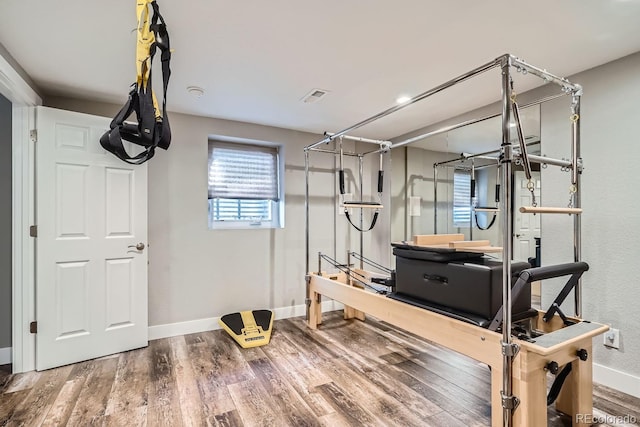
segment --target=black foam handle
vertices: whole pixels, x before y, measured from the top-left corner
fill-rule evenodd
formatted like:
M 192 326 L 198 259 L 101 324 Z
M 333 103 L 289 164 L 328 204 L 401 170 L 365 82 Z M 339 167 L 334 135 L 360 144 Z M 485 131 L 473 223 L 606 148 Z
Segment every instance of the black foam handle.
M 476 189 L 476 183 L 475 179 L 471 179 L 471 187 L 470 194 L 471 192 L 471 197 L 475 197 Z
M 500 202 L 500 184 L 496 184 L 495 187 L 495 203 Z
M 379 170 L 378 175 L 377 189 L 378 193 L 382 193 L 383 191 L 383 178 L 384 172 L 383 170 Z
M 344 170 L 339 170 L 339 186 L 340 194 L 343 195 L 345 194 L 345 187 L 344 174 Z
M 529 282 L 563 276 L 577 274 L 581 274 L 588 270 L 589 268 L 588 264 L 584 262 L 575 262 L 573 263 L 568 263 L 534 268 L 522 270 L 521 277 L 525 277 L 524 275 L 529 276 L 525 278 Z

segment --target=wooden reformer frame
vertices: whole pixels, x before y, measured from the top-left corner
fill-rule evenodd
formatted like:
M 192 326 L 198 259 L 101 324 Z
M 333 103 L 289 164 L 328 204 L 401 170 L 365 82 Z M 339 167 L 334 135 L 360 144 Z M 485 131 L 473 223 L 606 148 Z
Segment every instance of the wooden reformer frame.
M 541 341 L 529 342 L 512 337 L 511 289 L 512 227 L 511 219 L 513 212 L 511 189 L 512 162 L 524 155 L 514 153 L 510 135 L 511 115 L 517 107 L 512 87 L 511 69 L 536 76 L 560 86 L 563 93 L 539 100 L 538 104 L 565 95 L 571 95 L 571 162 L 539 156 L 529 156 L 523 160 L 561 166 L 571 171 L 571 209 L 580 210 L 580 175 L 582 168 L 580 153 L 580 111 L 581 87 L 511 55 L 505 54 L 488 63 L 418 95 L 403 104 L 392 107 L 336 133 L 330 134 L 320 141 L 305 147 L 306 271 L 306 288 L 307 320 L 310 328 L 316 329 L 321 322 L 321 296 L 345 303 L 345 318 L 364 319 L 366 313 L 491 366 L 491 388 L 492 426 L 545 426 L 547 421 L 546 382 L 546 365 L 553 360 L 560 366 L 571 364 L 572 370 L 556 403 L 557 409 L 571 416 L 573 425 L 582 425 L 585 418 L 576 415 L 592 415 L 592 338 L 605 332 L 609 327 L 581 320 L 581 281 L 577 279 L 574 292 L 575 313 L 574 324 L 565 328 L 560 316 L 554 315 L 549 322 L 542 322 L 543 313 L 539 312 L 535 321 L 536 328 L 546 332 Z M 502 121 L 502 143 L 500 147 L 501 177 L 500 211 L 503 212 L 501 224 L 503 230 L 502 307 L 502 334 L 364 290 L 357 284 L 350 284 L 345 273 L 330 276 L 310 272 L 309 227 L 309 164 L 311 151 L 338 155 L 338 152 L 318 147 L 344 136 L 350 132 L 480 74 L 494 68 L 500 68 L 502 76 L 501 93 Z M 487 117 L 449 126 L 395 143 L 380 149 L 357 155 L 361 165 L 363 156 L 403 146 L 422 139 L 487 119 Z M 573 215 L 574 257 L 575 262 L 581 261 L 581 215 Z M 364 142 L 374 142 L 360 138 Z M 360 240 L 362 250 L 362 234 Z
M 309 327 L 315 329 L 322 323 L 321 296 L 341 302 L 345 305 L 345 318 L 365 319 L 365 313 L 426 339 L 472 358 L 491 367 L 491 426 L 498 427 L 503 425 L 501 385 L 503 381 L 502 334 L 373 293 L 349 284 L 345 272 L 332 275 L 312 273 L 308 276 L 310 294 Z M 519 351 L 513 360 L 513 393 L 519 398 L 519 404 L 513 412 L 513 426 L 547 426 L 547 364 L 554 360 L 560 367 L 571 362 L 572 370 L 564 385 L 556 403 L 558 410 L 572 417 L 573 425 L 587 425 L 580 422 L 579 414 L 592 414 L 592 338 L 605 332 L 609 327 L 572 318 L 577 322 L 573 327 L 585 326 L 584 330 L 557 344 L 547 347 L 514 338 L 514 343 L 519 346 Z M 564 326 L 558 315 L 546 324 L 542 319 L 544 312 L 539 312 L 534 321 L 538 329 L 547 332 L 546 339 L 552 339 L 554 334 L 563 334 Z M 586 361 L 580 360 L 578 350 L 585 350 L 589 356 Z

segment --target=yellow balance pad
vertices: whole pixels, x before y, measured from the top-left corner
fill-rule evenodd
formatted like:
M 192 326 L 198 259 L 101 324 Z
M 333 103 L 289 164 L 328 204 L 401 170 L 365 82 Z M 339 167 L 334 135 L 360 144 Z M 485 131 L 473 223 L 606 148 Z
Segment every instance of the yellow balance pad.
M 269 344 L 273 321 L 273 312 L 269 310 L 254 310 L 252 311 L 246 311 L 224 315 L 220 318 L 219 323 L 238 343 L 242 348 L 249 348 Z

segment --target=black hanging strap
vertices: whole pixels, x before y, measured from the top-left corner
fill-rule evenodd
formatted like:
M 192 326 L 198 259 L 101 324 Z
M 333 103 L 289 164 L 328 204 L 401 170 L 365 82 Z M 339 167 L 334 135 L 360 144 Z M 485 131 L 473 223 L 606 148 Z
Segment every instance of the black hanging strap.
M 497 213 L 495 212 L 494 211 L 493 216 L 489 224 L 485 227 L 480 226 L 480 224 L 479 224 L 477 215 L 474 211 L 474 215 L 476 226 L 479 230 L 487 230 L 491 228 L 494 224 L 496 220 L 497 216 Z
M 374 212 L 371 224 L 370 224 L 369 228 L 366 229 L 358 227 L 357 225 L 353 223 L 351 219 L 347 208 L 345 208 L 345 215 L 350 224 L 357 230 L 362 232 L 366 232 L 372 230 L 374 227 L 376 223 L 379 213 L 378 211 Z
M 148 58 L 148 67 L 146 57 L 138 69 L 138 81 L 131 86 L 128 100 L 111 122 L 110 129 L 99 139 L 102 147 L 124 161 L 131 164 L 140 164 L 146 162 L 154 156 L 156 147 L 168 150 L 171 140 L 171 131 L 166 106 L 166 100 L 169 80 L 171 72 L 170 67 L 171 54 L 169 36 L 164 19 L 160 13 L 158 5 L 156 1 L 141 2 L 139 6 L 146 8 L 149 3 L 154 11 L 150 23 L 146 21 L 143 14 L 138 14 L 140 21 L 138 25 L 138 44 L 143 43 L 141 34 L 145 30 L 144 26 L 148 26 L 148 31 L 154 35 L 154 41 L 149 45 Z M 152 76 L 151 67 L 157 49 L 161 50 L 163 89 L 162 114 L 158 109 L 152 86 Z M 143 151 L 134 156 L 129 155 L 123 146 L 123 140 L 144 147 Z M 128 123 L 124 121 L 135 111 L 137 123 Z M 140 63 L 140 57 L 136 59 Z

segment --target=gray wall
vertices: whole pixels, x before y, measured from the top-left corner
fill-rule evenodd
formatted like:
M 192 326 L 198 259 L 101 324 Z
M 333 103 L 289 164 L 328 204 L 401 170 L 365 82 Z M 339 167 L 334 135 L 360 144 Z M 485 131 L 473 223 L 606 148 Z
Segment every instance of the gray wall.
M 213 317 L 236 311 L 259 308 L 281 308 L 304 304 L 305 290 L 304 158 L 303 147 L 320 139 L 318 135 L 283 129 L 243 123 L 171 113 L 172 141 L 169 151 L 159 150 L 149 164 L 149 324 L 153 326 Z M 207 224 L 207 139 L 215 135 L 273 142 L 283 144 L 285 163 L 285 225 L 284 229 L 209 230 Z M 359 239 L 337 207 L 335 169 L 337 165 L 333 156 L 315 153 L 311 155 L 310 194 L 312 226 L 310 230 L 311 254 L 310 269 L 317 269 L 317 253 L 321 251 L 345 261 L 346 248 L 359 249 Z M 384 262 L 390 257 L 388 238 L 389 217 L 383 215 L 374 233 L 368 233 L 365 243 L 366 254 Z M 52 97 L 45 100 L 47 106 L 111 117 L 120 106 Z M 346 160 L 347 175 L 358 175 L 357 163 L 352 158 Z M 367 173 L 364 180 L 364 194 L 369 194 L 374 184 Z M 353 182 L 348 182 L 348 191 L 359 193 Z
M 0 94 L 0 348 L 12 347 L 11 330 L 12 320 L 11 316 L 12 308 L 12 229 L 12 153 L 12 103 Z
M 638 119 L 640 115 L 640 52 L 621 59 L 570 77 L 570 80 L 581 84 L 584 88 L 582 107 L 582 155 L 585 165 L 582 181 L 582 203 L 584 210 L 582 217 L 583 259 L 591 265 L 583 280 L 584 317 L 621 329 L 621 350 L 606 349 L 602 344 L 602 336 L 594 342 L 595 362 L 640 378 L 640 318 L 636 315 L 640 294 L 637 249 L 632 245 L 640 239 L 640 203 L 636 188 L 640 147 L 638 143 Z M 566 146 L 569 137 L 568 106 L 555 102 L 542 108 L 543 151 L 550 155 L 563 155 L 557 147 Z M 565 218 L 557 218 L 543 217 L 542 230 L 543 263 L 558 262 L 571 258 L 571 239 L 567 235 L 570 225 Z M 544 190 L 545 204 L 556 203 L 560 206 L 566 205 L 568 198 L 568 177 L 560 172 L 549 169 L 543 170 L 542 185 L 552 181 L 557 190 L 554 200 L 548 202 L 549 192 Z M 542 302 L 547 305 L 552 301 L 552 290 L 543 287 Z

